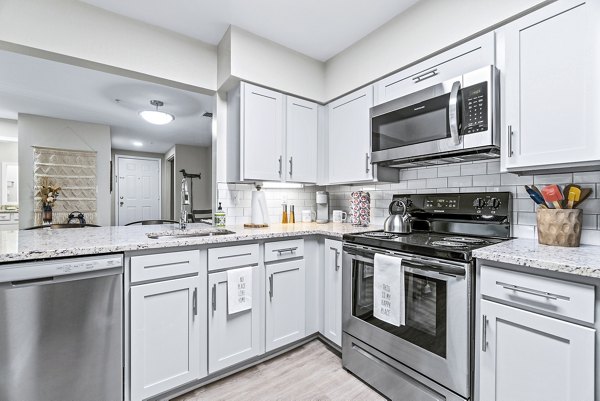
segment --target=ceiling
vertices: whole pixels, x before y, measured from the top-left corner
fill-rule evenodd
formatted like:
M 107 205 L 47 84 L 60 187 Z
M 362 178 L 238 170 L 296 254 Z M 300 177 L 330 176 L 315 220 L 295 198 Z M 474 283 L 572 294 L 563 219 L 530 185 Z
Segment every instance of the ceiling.
M 213 97 L 89 69 L 0 50 L 0 118 L 17 119 L 18 113 L 24 113 L 107 125 L 111 127 L 112 147 L 119 149 L 164 153 L 175 144 L 211 146 L 211 119 L 201 115 L 206 112 L 213 112 Z M 147 123 L 138 114 L 139 110 L 154 109 L 148 102 L 156 98 L 166 104 L 160 109 L 176 116 L 171 124 L 158 126 Z M 135 146 L 133 142 L 141 142 L 143 146 Z
M 80 0 L 86 3 L 131 18 L 186 35 L 211 44 L 218 44 L 229 25 L 234 25 L 318 60 L 325 61 L 356 42 L 417 2 L 419 0 L 377 0 L 372 2 L 361 0 L 305 0 L 301 1 L 281 0 L 132 0 Z

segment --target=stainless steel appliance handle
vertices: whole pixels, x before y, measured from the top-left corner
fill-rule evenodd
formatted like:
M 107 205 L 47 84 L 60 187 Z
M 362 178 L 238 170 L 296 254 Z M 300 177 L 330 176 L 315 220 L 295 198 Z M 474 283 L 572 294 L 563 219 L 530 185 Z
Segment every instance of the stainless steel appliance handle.
M 482 343 L 481 348 L 482 352 L 486 352 L 487 348 L 487 324 L 488 320 L 486 315 L 482 315 L 482 337 L 481 341 Z
M 198 289 L 196 288 L 195 287 L 193 294 L 192 304 L 193 316 L 197 316 L 198 315 L 197 302 Z
M 516 285 L 511 284 L 498 281 L 496 281 L 496 285 L 498 285 L 508 290 L 512 290 L 513 291 L 526 293 L 532 295 L 538 296 L 554 300 L 560 300 L 570 301 L 571 299 L 570 297 L 552 293 L 533 289 Z
M 512 125 L 508 125 L 507 127 L 508 147 L 508 157 L 512 157 L 514 153 L 513 151 L 512 140 L 513 133 L 512 129 Z
M 272 252 L 276 252 L 280 255 L 284 253 L 291 252 L 289 253 L 293 253 L 299 248 L 297 247 L 291 247 L 293 248 L 289 248 L 273 250 Z
M 451 137 L 455 146 L 460 144 L 460 139 L 458 123 L 458 93 L 461 87 L 460 81 L 455 81 L 452 86 L 450 94 L 449 103 L 449 125 L 450 129 Z
M 279 168 L 278 169 L 278 175 L 281 176 L 282 174 L 282 156 L 280 155 L 278 159 Z
M 368 152 L 364 155 L 366 155 L 366 173 L 369 173 L 370 171 L 370 155 Z
M 271 301 L 273 297 L 273 275 L 272 273 L 269 277 L 269 294 Z
M 293 171 L 293 157 L 291 156 L 289 160 L 289 174 L 291 178 Z
M 464 269 L 452 266 L 440 264 L 434 265 L 430 265 L 418 263 L 402 260 L 402 265 L 408 267 L 412 269 L 419 270 L 435 272 L 441 273 L 454 276 L 465 276 L 466 274 Z
M 412 78 L 415 84 L 427 79 L 434 77 L 434 76 L 438 75 L 437 69 L 433 69 L 433 70 L 428 71 L 418 76 Z
M 216 284 L 214 284 L 212 288 L 212 311 L 215 312 L 216 310 Z
M 339 264 L 339 251 L 334 247 L 330 247 L 330 250 L 333 250 L 335 253 L 335 270 L 338 271 L 340 267 Z

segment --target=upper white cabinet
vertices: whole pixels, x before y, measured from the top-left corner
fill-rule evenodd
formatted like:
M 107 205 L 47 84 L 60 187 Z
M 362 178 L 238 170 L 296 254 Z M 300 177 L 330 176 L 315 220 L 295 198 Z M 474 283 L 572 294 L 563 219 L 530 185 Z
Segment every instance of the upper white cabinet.
M 432 57 L 424 61 L 381 80 L 374 84 L 375 96 L 375 104 L 377 105 L 435 85 L 487 65 L 493 65 L 495 60 L 495 50 L 494 33 L 491 32 Z
M 239 87 L 228 93 L 228 146 L 227 156 L 234 159 L 228 161 L 228 169 L 232 172 L 227 181 L 283 181 L 309 183 L 317 183 L 317 165 L 316 161 L 318 128 L 318 104 L 282 94 L 278 92 L 243 82 Z M 240 160 L 235 159 L 238 151 Z
M 513 22 L 498 31 L 498 66 L 501 72 L 502 108 L 502 167 L 504 171 L 529 171 L 591 165 L 600 163 L 600 115 L 597 111 L 600 107 L 600 54 L 598 38 L 600 34 L 600 1 L 558 1 Z
M 323 317 L 324 321 L 323 328 L 323 332 L 324 336 L 337 345 L 341 347 L 342 343 L 342 260 L 342 242 L 328 239 L 325 239 L 324 287 L 323 306 Z

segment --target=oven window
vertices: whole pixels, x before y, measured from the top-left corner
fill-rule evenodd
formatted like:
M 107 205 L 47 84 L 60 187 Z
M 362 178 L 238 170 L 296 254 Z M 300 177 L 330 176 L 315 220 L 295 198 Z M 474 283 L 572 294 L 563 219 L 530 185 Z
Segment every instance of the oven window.
M 379 320 L 373 316 L 373 265 L 362 261 L 354 260 L 352 268 L 353 294 L 352 312 L 354 316 L 390 333 L 444 358 L 446 357 L 446 330 L 447 286 L 445 281 L 431 278 L 415 273 L 405 272 L 405 291 L 406 325 L 398 327 Z
M 448 118 L 448 103 L 449 95 L 446 94 L 421 103 L 383 114 L 372 118 L 372 151 L 377 151 L 448 138 L 450 137 L 450 132 Z

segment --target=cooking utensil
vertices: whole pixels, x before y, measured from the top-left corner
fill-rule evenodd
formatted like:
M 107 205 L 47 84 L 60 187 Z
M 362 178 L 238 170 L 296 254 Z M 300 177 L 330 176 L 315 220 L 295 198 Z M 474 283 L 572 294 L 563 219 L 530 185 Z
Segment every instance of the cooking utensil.
M 585 189 L 581 189 L 581 193 L 578 201 L 575 202 L 573 208 L 576 208 L 591 195 L 592 191 L 592 189 L 590 188 L 583 188 Z
M 555 209 L 562 209 L 561 202 L 563 200 L 563 196 L 562 192 L 558 186 L 554 184 L 555 185 L 551 185 L 545 186 L 542 190 L 542 194 L 546 202 L 552 204 Z
M 396 200 L 391 202 L 389 206 L 389 211 L 390 215 L 388 216 L 384 223 L 384 231 L 387 233 L 403 234 L 407 234 L 411 233 L 412 229 L 411 222 L 412 218 L 407 211 L 407 207 L 405 202 L 401 200 Z M 401 212 L 394 210 L 398 207 L 401 207 Z
M 542 196 L 539 192 L 537 192 L 530 187 L 526 185 L 525 184 L 525 188 L 532 200 L 542 208 L 547 208 L 546 204 Z
M 575 185 L 571 185 L 567 194 L 567 203 L 566 207 L 569 209 L 573 209 L 574 203 L 580 200 L 581 193 L 581 189 L 577 186 Z

